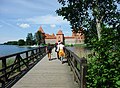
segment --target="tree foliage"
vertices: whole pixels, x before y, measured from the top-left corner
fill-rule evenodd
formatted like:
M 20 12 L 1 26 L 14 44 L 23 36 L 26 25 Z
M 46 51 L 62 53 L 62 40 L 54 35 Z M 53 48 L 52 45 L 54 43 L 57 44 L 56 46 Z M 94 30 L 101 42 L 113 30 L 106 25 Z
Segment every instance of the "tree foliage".
M 26 38 L 26 45 L 33 45 L 34 44 L 33 41 L 34 41 L 32 33 L 28 33 L 28 34 Z
M 18 41 L 18 45 L 21 46 L 25 45 L 25 41 L 23 39 L 19 39 Z
M 78 31 L 80 27 L 82 27 L 86 30 L 84 30 L 85 38 L 85 43 L 93 50 L 94 54 L 91 55 L 89 60 L 88 63 L 87 78 L 86 76 L 87 82 L 87 88 L 119 88 L 120 86 L 120 70 L 119 72 L 120 66 L 120 12 L 119 7 L 117 10 L 117 5 L 119 5 L 120 4 L 120 0 L 59 0 L 57 1 L 63 5 L 64 6 L 55 12 L 59 13 L 57 14 L 62 16 L 69 21 L 72 27 L 76 32 Z
M 17 45 L 19 43 L 16 41 L 9 41 L 3 44 L 7 45 Z
M 119 72 L 120 66 L 120 38 L 118 33 L 115 29 L 111 28 L 104 28 L 103 27 L 104 31 L 102 31 L 102 39 L 100 41 L 96 41 L 96 39 L 93 39 L 92 42 L 92 46 L 95 48 L 93 48 L 96 54 L 91 56 L 90 59 L 90 61 L 88 61 L 88 65 L 87 78 L 86 76 L 87 80 L 87 87 L 90 88 L 119 88 L 120 86 L 120 70 Z
M 116 3 L 118 2 L 119 3 L 120 1 L 118 0 L 59 0 L 57 1 L 63 5 L 63 7 L 56 11 L 58 14 L 59 15 L 63 16 L 63 17 L 69 21 L 70 21 L 70 23 L 72 27 L 72 29 L 73 29 L 77 32 L 81 26 L 82 27 L 88 29 L 91 27 L 91 21 L 92 21 L 96 24 L 95 26 L 97 31 L 98 37 L 100 40 L 101 32 L 101 24 L 111 25 L 115 24 L 113 25 L 119 24 L 120 14 L 118 10 L 117 11 L 117 7 Z
M 38 45 L 40 45 L 42 42 L 42 33 L 39 31 L 38 30 L 35 34 L 35 40 Z

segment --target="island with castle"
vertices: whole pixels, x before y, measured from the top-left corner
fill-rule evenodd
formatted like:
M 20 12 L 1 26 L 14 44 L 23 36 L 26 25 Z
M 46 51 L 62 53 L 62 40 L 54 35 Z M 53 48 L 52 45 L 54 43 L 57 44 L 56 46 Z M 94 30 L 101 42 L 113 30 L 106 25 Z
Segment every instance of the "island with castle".
M 63 42 L 65 44 L 74 44 L 72 45 L 77 44 L 84 44 L 84 38 L 85 40 L 84 34 L 80 31 L 77 33 L 73 31 L 72 32 L 72 36 L 64 36 L 64 32 L 63 34 L 62 30 L 59 30 L 55 36 L 54 32 L 53 34 L 46 34 L 41 26 L 39 26 L 41 27 L 37 30 L 42 33 L 43 37 L 44 35 L 45 37 L 43 40 L 43 42 L 47 43 L 45 44 L 51 43 L 49 44 L 54 44 L 58 42 L 59 41 Z

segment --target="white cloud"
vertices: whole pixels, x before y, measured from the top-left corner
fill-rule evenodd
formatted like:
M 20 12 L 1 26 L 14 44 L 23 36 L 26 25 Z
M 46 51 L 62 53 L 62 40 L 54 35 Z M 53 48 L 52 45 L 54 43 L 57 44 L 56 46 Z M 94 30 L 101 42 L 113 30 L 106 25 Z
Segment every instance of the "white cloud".
M 50 26 L 51 28 L 55 28 L 57 26 L 55 24 L 51 24 Z
M 31 26 L 29 24 L 23 23 L 21 24 L 17 24 L 19 27 L 24 28 L 29 28 Z
M 22 19 L 18 19 L 18 21 L 22 21 L 29 22 L 33 24 L 55 24 L 53 25 L 62 24 L 66 24 L 70 23 L 66 20 L 63 20 L 63 17 L 59 16 L 47 15 L 43 16 L 38 16 L 30 18 Z

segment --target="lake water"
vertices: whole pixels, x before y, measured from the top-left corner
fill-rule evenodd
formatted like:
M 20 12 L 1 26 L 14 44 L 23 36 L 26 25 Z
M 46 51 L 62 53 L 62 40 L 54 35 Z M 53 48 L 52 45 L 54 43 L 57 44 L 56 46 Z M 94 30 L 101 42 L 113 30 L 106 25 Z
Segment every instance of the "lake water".
M 15 45 L 0 45 L 0 57 L 3 56 L 12 54 L 24 51 L 29 50 L 34 48 L 26 47 L 22 47 Z
M 0 45 L 0 57 L 3 56 L 12 54 L 24 51 L 29 50 L 34 48 L 26 47 L 22 47 L 15 45 Z M 87 59 L 87 56 L 90 52 L 91 51 L 83 47 L 68 47 L 68 48 L 80 57 L 86 57 Z
M 69 49 L 73 52 L 78 56 L 81 58 L 83 57 L 87 58 L 89 56 L 87 55 L 91 53 L 91 51 L 90 50 L 86 48 L 81 46 L 82 47 L 76 47 L 78 46 L 74 47 L 68 47 L 68 49 Z

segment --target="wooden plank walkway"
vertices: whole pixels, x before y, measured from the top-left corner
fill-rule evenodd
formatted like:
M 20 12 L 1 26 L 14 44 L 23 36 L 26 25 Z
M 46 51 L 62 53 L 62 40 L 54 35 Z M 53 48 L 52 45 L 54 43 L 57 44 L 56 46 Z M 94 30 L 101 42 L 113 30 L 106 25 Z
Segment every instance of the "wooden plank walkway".
M 56 59 L 56 56 L 57 58 L 55 51 L 54 53 L 54 48 L 52 54 L 52 59 L 53 60 L 49 61 L 47 55 L 37 64 L 26 74 L 11 88 L 78 88 L 78 84 L 75 82 L 74 82 L 73 78 L 73 74 L 70 70 L 70 68 L 69 68 L 67 63 L 62 64 L 60 60 Z

